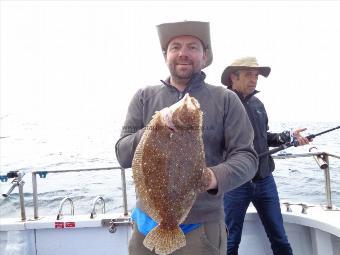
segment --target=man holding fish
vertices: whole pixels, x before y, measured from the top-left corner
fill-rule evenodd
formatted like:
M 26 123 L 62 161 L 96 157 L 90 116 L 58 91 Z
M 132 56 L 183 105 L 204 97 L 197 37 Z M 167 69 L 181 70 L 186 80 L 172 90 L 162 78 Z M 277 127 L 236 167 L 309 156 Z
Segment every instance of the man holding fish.
M 215 86 L 205 83 L 205 74 L 201 70 L 211 64 L 213 56 L 211 47 L 209 22 L 185 21 L 184 22 L 166 23 L 157 26 L 162 51 L 171 76 L 156 86 L 149 86 L 139 90 L 131 100 L 120 138 L 116 144 L 116 157 L 123 168 L 132 168 L 138 198 L 136 206 L 132 213 L 134 228 L 129 244 L 129 255 L 159 254 L 190 254 L 201 255 L 226 254 L 226 236 L 223 206 L 223 194 L 245 183 L 254 177 L 258 162 L 257 155 L 253 147 L 253 130 L 242 103 L 234 93 L 219 86 Z

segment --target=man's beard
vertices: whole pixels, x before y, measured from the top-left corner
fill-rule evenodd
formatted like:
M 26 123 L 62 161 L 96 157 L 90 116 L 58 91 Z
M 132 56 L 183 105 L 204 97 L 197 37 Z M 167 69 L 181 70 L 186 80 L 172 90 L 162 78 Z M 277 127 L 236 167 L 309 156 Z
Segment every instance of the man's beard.
M 175 64 L 169 66 L 170 73 L 173 78 L 177 80 L 188 80 L 192 77 L 195 72 L 195 70 L 193 66 L 192 65 L 185 70 L 178 70 L 184 67 L 179 67 L 179 65 Z

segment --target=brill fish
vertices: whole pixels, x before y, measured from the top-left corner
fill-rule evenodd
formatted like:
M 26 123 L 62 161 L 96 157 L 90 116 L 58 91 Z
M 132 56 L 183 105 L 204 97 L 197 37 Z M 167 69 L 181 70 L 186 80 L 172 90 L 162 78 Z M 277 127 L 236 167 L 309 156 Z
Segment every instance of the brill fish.
M 205 191 L 209 184 L 210 180 L 210 174 L 206 169 L 204 149 L 202 134 L 202 125 L 203 115 L 200 109 L 200 105 L 196 99 L 186 94 L 183 99 L 168 108 L 162 109 L 170 113 L 173 127 L 168 127 L 164 122 L 161 112 L 156 112 L 152 119 L 146 127 L 140 142 L 136 149 L 132 164 L 133 176 L 139 198 L 142 202 L 144 211 L 157 222 L 157 226 L 153 230 L 148 233 L 143 242 L 144 246 L 151 250 L 155 249 L 155 253 L 162 255 L 170 254 L 176 250 L 186 245 L 186 241 L 185 236 L 179 226 L 186 218 L 199 192 Z

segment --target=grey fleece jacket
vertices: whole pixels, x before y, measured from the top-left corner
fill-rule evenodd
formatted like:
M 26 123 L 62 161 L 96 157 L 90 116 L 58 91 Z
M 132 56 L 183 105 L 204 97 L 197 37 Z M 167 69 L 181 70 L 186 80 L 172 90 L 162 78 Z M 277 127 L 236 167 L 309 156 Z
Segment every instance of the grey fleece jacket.
M 161 85 L 151 86 L 141 89 L 135 94 L 130 103 L 124 125 L 121 133 L 121 137 L 117 142 L 115 147 L 117 159 L 122 167 L 126 168 L 130 168 L 136 147 L 140 140 L 146 126 L 152 118 L 154 113 L 179 101 L 185 93 L 188 93 L 199 101 L 203 115 L 203 139 L 205 151 L 206 165 L 211 168 L 217 178 L 218 186 L 217 190 L 213 190 L 199 194 L 184 224 L 224 220 L 223 199 L 223 194 L 239 186 L 253 178 L 257 169 L 258 162 L 257 155 L 253 147 L 253 130 L 250 122 L 242 104 L 237 95 L 224 87 L 209 85 L 204 82 L 205 74 L 202 72 L 197 74 L 188 82 L 188 85 L 184 92 L 179 92 L 176 88 L 168 84 L 169 79 Z M 143 210 L 143 206 L 139 199 L 136 206 Z

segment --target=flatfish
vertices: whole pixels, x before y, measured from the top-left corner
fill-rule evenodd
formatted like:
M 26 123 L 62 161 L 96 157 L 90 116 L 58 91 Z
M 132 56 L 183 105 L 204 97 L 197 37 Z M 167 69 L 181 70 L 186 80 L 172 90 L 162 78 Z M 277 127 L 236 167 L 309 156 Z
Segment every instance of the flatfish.
M 139 144 L 136 149 L 132 164 L 133 176 L 139 198 L 142 202 L 144 211 L 158 223 L 156 227 L 148 233 L 143 242 L 144 246 L 151 250 L 155 249 L 155 253 L 162 255 L 170 254 L 176 250 L 186 245 L 186 241 L 185 236 L 179 226 L 186 218 L 195 200 L 198 193 L 205 190 L 210 181 L 210 174 L 206 169 L 204 149 L 202 134 L 202 123 L 203 115 L 200 109 L 200 105 L 196 99 L 186 94 L 183 99 L 168 108 L 163 110 L 170 112 L 173 126 L 170 128 L 165 124 L 160 111 L 156 112 L 147 126 Z

